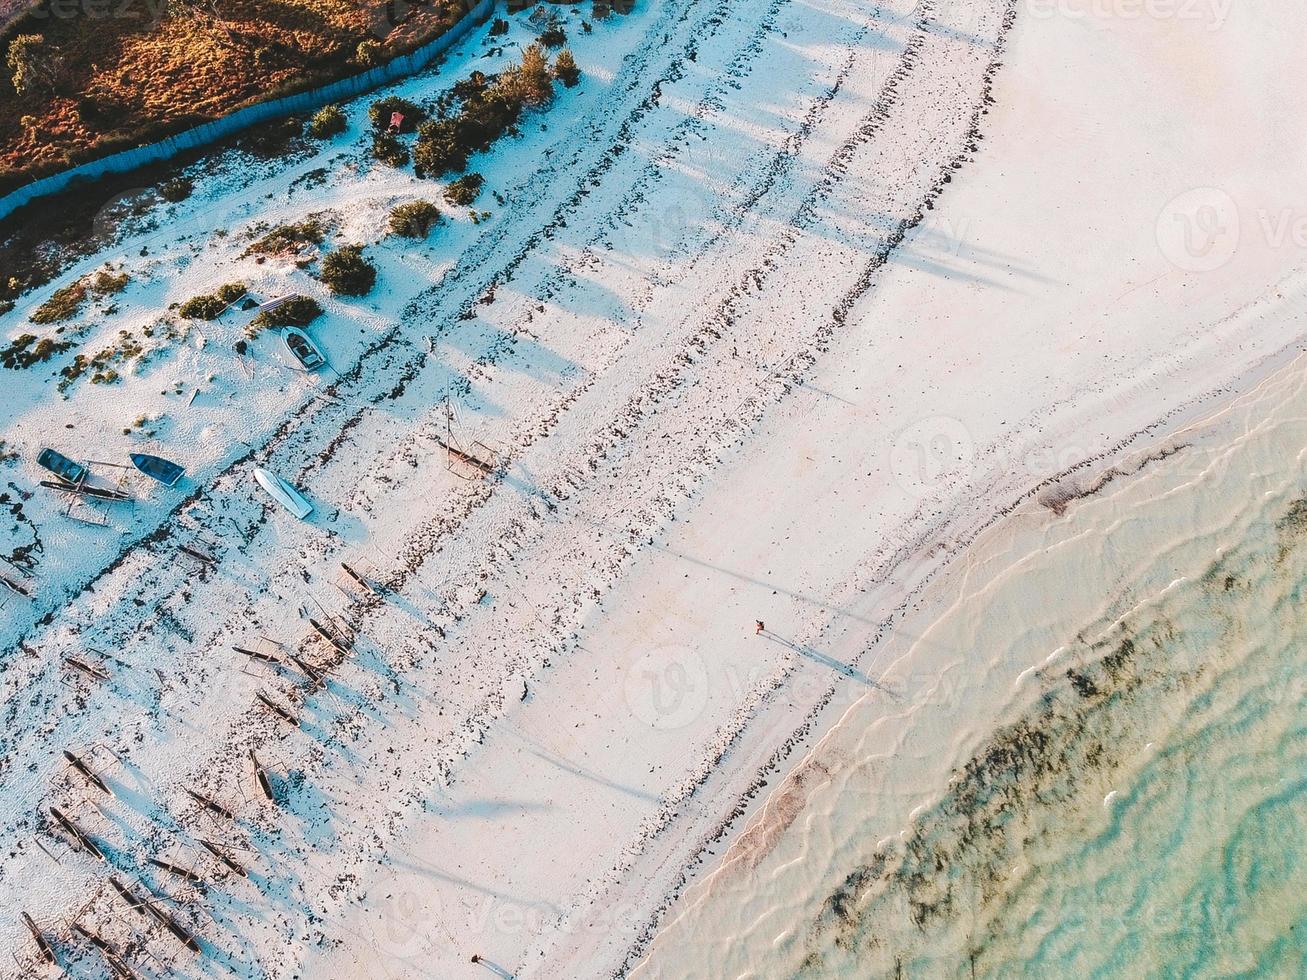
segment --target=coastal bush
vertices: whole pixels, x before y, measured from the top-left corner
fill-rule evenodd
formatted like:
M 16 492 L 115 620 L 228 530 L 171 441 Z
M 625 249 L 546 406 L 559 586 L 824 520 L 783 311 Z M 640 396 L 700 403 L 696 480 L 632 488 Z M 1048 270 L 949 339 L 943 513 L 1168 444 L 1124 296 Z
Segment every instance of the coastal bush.
M 158 193 L 166 200 L 173 203 L 177 203 L 188 199 L 193 192 L 194 186 L 192 181 L 185 177 L 179 176 L 165 181 L 158 186 Z
M 37 339 L 33 334 L 22 334 L 0 351 L 0 365 L 11 370 L 25 369 L 42 362 L 75 346 L 70 342 L 57 342 L 49 338 Z
M 91 289 L 98 295 L 103 296 L 116 294 L 124 290 L 131 277 L 126 272 L 114 274 L 108 270 L 100 270 L 91 282 Z
M 225 304 L 231 304 L 245 295 L 247 291 L 246 286 L 242 283 L 228 283 L 221 286 L 215 291 L 215 295 Z
M 334 103 L 321 108 L 311 119 L 308 128 L 309 135 L 317 139 L 326 139 L 344 132 L 347 127 L 347 118 L 342 108 Z
M 374 287 L 376 276 L 376 268 L 362 256 L 362 245 L 349 245 L 338 248 L 323 259 L 320 278 L 335 295 L 364 296 Z
M 292 115 L 249 128 L 237 138 L 236 145 L 246 152 L 263 159 L 274 159 L 286 156 L 291 150 L 293 145 L 304 136 L 306 127 L 303 117 Z
M 496 82 L 494 88 L 508 95 L 511 100 L 524 107 L 539 107 L 549 103 L 553 93 L 548 61 L 540 44 L 533 44 L 524 49 L 519 64 L 506 70 Z
M 484 183 L 484 178 L 479 173 L 469 173 L 449 184 L 446 189 L 444 194 L 446 201 L 452 205 L 461 206 L 469 206 L 476 200 Z
M 376 39 L 368 39 L 360 42 L 356 47 L 354 60 L 363 67 L 373 67 L 382 63 L 384 57 L 382 45 Z
M 72 318 L 79 312 L 88 295 L 88 291 L 84 282 L 78 281 L 55 291 L 50 298 L 33 312 L 30 318 L 31 322 L 39 324 L 47 324 L 61 322 Z
M 206 294 L 193 297 L 182 304 L 178 312 L 184 318 L 210 321 L 218 317 L 228 304 L 215 295 Z
M 415 170 L 420 177 L 438 177 L 462 171 L 472 153 L 485 151 L 518 123 L 524 110 L 545 105 L 553 96 L 553 82 L 546 57 L 537 43 L 524 50 L 520 63 L 506 70 L 492 82 L 478 71 L 453 86 L 451 98 L 459 104 L 455 114 L 420 124 L 414 155 Z M 447 100 L 444 109 L 450 109 L 452 102 Z
M 246 332 L 252 337 L 263 329 L 288 326 L 303 327 L 307 326 L 323 312 L 319 304 L 310 297 L 298 296 L 273 309 L 260 313 L 251 321 Z M 243 352 L 243 347 L 238 343 L 238 352 Z
M 394 207 L 389 214 L 390 229 L 395 233 L 405 237 L 419 239 L 427 236 L 431 227 L 438 222 L 440 215 L 438 208 L 432 202 L 424 200 L 417 200 Z
M 570 48 L 565 48 L 558 53 L 552 70 L 554 77 L 566 87 L 573 87 L 579 82 L 580 72 Z
M 74 360 L 59 371 L 62 378 L 58 386 L 60 392 L 65 391 L 81 376 L 89 372 L 91 382 L 97 384 L 115 384 L 121 377 L 115 365 L 123 365 L 130 361 L 140 358 L 146 353 L 144 346 L 126 329 L 119 331 L 118 340 L 111 346 L 100 351 L 91 357 L 81 354 L 75 355 Z
M 246 249 L 242 256 L 253 254 L 272 255 L 297 251 L 307 244 L 320 244 L 325 237 L 326 229 L 317 218 L 308 218 L 303 221 L 277 227 L 265 234 Z
M 404 117 L 398 131 L 402 133 L 412 133 L 426 118 L 426 112 L 421 106 L 407 99 L 397 96 L 387 96 L 372 103 L 368 109 L 369 118 L 374 129 L 385 130 L 389 128 L 393 113 L 398 112 Z
M 408 148 L 389 132 L 382 131 L 375 134 L 372 142 L 371 151 L 372 156 L 378 161 L 397 168 L 402 166 L 408 162 L 409 154 Z
M 423 123 L 419 129 L 419 136 L 413 152 L 415 171 L 419 177 L 438 177 L 447 173 L 462 171 L 466 166 L 469 153 L 461 141 L 456 120 L 443 119 Z

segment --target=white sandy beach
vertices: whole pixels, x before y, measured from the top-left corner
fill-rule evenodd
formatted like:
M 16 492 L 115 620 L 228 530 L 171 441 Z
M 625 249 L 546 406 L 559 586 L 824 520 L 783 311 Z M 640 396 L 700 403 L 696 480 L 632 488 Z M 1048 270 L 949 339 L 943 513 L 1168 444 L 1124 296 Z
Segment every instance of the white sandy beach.
M 8 337 L 52 290 L 111 260 L 134 276 L 114 306 L 83 318 L 87 348 L 158 321 L 169 305 L 238 278 L 260 293 L 311 292 L 329 312 L 313 329 L 338 372 L 310 381 L 289 371 L 268 335 L 242 369 L 231 350 L 244 322 L 207 323 L 110 388 L 82 383 L 60 398 L 52 376 L 5 373 L 3 442 L 22 456 L 0 470 L 12 494 L 35 487 L 34 454 L 47 443 L 76 458 L 118 459 L 147 440 L 121 434 L 139 415 L 159 416 L 153 447 L 188 464 L 188 483 L 107 513 L 108 529 L 68 521 L 57 497 L 28 498 L 5 551 L 40 535 L 39 600 L 4 606 L 5 765 L 0 771 L 0 820 L 12 845 L 0 859 L 0 947 L 30 956 L 21 909 L 52 931 L 75 916 L 126 947 L 135 937 L 175 975 L 480 977 L 491 967 L 510 976 L 605 977 L 644 964 L 651 975 L 749 975 L 697 925 L 703 886 L 686 913 L 684 886 L 715 868 L 776 785 L 851 705 L 886 685 L 884 641 L 911 639 L 913 604 L 938 600 L 931 581 L 1045 479 L 1138 450 L 1258 381 L 1302 344 L 1307 167 L 1294 48 L 1305 15 L 1267 2 L 1164 17 L 1017 3 L 664 2 L 569 35 L 586 80 L 473 167 L 487 177 L 484 223 L 454 215 L 421 247 L 383 237 L 386 209 L 437 187 L 365 160 L 366 99 L 351 107 L 351 131 L 302 160 L 256 166 L 234 155 L 197 169 L 195 198 L 164 209 L 0 319 Z M 240 257 L 249 227 L 322 212 L 379 263 L 380 287 L 363 301 L 333 299 L 302 270 Z M 110 872 L 149 883 L 203 941 L 199 957 L 131 917 L 106 883 Z M 145 863 L 148 856 L 200 863 L 199 839 L 221 835 L 252 869 L 202 891 Z M 266 635 L 332 673 L 328 691 L 306 692 L 297 673 L 261 670 L 230 650 Z M 493 70 L 484 29 L 399 93 L 429 98 L 475 68 Z M 450 434 L 494 448 L 502 471 L 491 480 L 460 479 L 434 439 Z M 305 523 L 270 508 L 250 477 L 257 464 L 290 478 L 318 508 Z M 109 853 L 105 865 L 74 851 L 42 815 L 51 804 L 71 813 Z M 92 757 L 117 795 L 95 800 L 58 755 L 66 747 Z M 341 659 L 308 630 L 321 611 L 355 627 L 355 653 Z M 261 800 L 246 752 L 272 764 L 287 806 Z M 95 685 L 60 668 L 68 654 L 103 664 L 112 681 Z M 341 588 L 340 561 L 369 570 L 384 594 Z M 257 691 L 296 708 L 302 727 L 292 731 L 256 703 Z M 236 814 L 230 823 L 201 813 L 183 787 L 201 789 Z M 990 696 L 956 706 L 978 727 L 1003 707 Z M 215 550 L 217 565 L 201 570 L 177 556 L 188 541 Z

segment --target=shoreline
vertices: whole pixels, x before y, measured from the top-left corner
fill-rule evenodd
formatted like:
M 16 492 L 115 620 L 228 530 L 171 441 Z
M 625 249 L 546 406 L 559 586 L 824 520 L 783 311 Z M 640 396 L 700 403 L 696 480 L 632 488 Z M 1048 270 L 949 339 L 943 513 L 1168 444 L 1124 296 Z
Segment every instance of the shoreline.
M 1138 497 L 1154 481 L 1177 489 L 1156 491 L 1165 500 L 1178 493 L 1199 494 L 1189 483 L 1240 465 L 1225 459 L 1230 447 L 1257 434 L 1244 416 L 1251 415 L 1259 427 L 1273 417 L 1289 422 L 1290 399 L 1306 405 L 1301 378 L 1307 367 L 1307 354 L 1299 347 L 1242 376 L 1221 403 L 1157 432 L 1119 457 L 1084 473 L 1091 478 L 1092 493 L 1071 495 L 1058 505 L 1032 491 L 1002 520 L 989 526 L 967 550 L 965 564 L 949 566 L 925 591 L 918 606 L 900 622 L 898 634 L 883 647 L 886 677 L 898 674 L 918 683 L 927 675 L 931 680 L 923 705 L 948 704 L 954 726 L 974 732 L 966 742 L 939 745 L 947 757 L 971 761 L 996 729 L 1022 719 L 1040 690 L 1030 677 L 1055 673 L 1074 661 L 1061 645 L 1046 659 L 1014 663 L 1004 675 L 1012 685 L 997 701 L 972 709 L 964 691 L 933 666 L 902 674 L 918 646 L 969 603 L 1052 546 L 1048 529 L 1059 528 L 1060 538 L 1083 551 L 1082 532 L 1067 529 L 1093 519 L 1084 511 L 1110 511 L 1113 499 Z M 810 844 L 802 843 L 798 822 L 830 819 L 830 812 L 807 813 L 837 780 L 848 781 L 852 767 L 865 766 L 854 747 L 867 737 L 861 734 L 869 723 L 882 727 L 900 708 L 891 705 L 873 706 L 877 693 L 852 704 L 784 774 L 765 804 L 754 811 L 716 867 L 698 876 L 682 893 L 678 914 L 666 921 L 634 976 L 698 976 L 689 964 L 726 962 L 732 944 L 744 941 L 730 930 L 757 927 L 750 915 L 737 915 L 732 908 L 753 890 L 764 889 L 777 905 L 789 906 L 774 893 L 783 874 L 792 878 L 796 868 L 821 859 L 824 834 Z M 909 823 L 947 797 L 936 770 L 921 768 L 927 774 L 915 788 L 895 785 L 892 796 L 915 801 L 897 805 Z M 1125 605 L 1105 612 L 1103 637 L 1139 612 L 1134 599 L 1126 598 Z M 827 899 L 824 914 L 829 924 L 832 902 L 839 908 L 838 920 L 848 924 L 864 913 L 843 909 L 864 899 Z M 848 876 L 853 895 L 863 896 L 869 886 L 856 870 Z M 703 917 L 712 917 L 714 907 L 725 916 L 722 926 L 704 931 Z M 766 961 L 757 940 L 753 940 L 754 960 L 745 960 L 755 970 Z M 1063 614 L 1055 620 L 1074 628 L 1085 620 L 1076 614 Z M 799 853 L 770 859 L 775 849 L 795 850 L 794 836 L 800 836 Z M 1263 412 L 1262 403 L 1281 389 L 1290 392 Z M 843 846 L 845 850 L 868 847 L 859 836 Z M 893 769 L 895 760 L 873 765 L 867 772 Z M 796 940 L 798 922 L 780 934 Z M 704 947 L 709 939 L 724 944 L 714 953 Z M 1307 489 L 1307 477 L 1299 470 L 1300 493 Z M 876 847 L 888 846 L 895 838 L 885 835 Z M 1180 585 L 1174 581 L 1161 590 L 1163 596 Z M 832 864 L 850 866 L 847 859 L 831 857 Z M 936 754 L 917 746 L 914 756 Z M 1092 645 L 1103 643 L 1088 636 L 1082 642 Z M 972 587 L 965 584 L 975 577 L 983 584 Z M 1105 805 L 1111 804 L 1116 792 L 1109 793 Z M 1156 585 L 1165 586 L 1165 574 Z M 746 878 L 757 884 L 741 885 Z M 947 792 L 956 791 L 951 780 Z
M 912 590 L 900 596 L 885 614 L 865 652 L 876 663 L 887 650 L 894 650 L 900 635 L 916 636 L 955 602 L 956 577 L 969 575 L 973 552 L 984 549 L 990 537 L 1001 535 L 1023 519 L 1055 509 L 1048 499 L 1051 490 L 1059 495 L 1059 506 L 1072 508 L 1114 481 L 1130 482 L 1151 464 L 1179 451 L 1174 439 L 1229 409 L 1297 363 L 1307 368 L 1306 339 L 1293 342 L 1225 385 L 1213 388 L 1129 435 L 1109 451 L 1052 474 L 991 511 L 989 518 L 961 539 L 953 539 L 949 557 L 924 571 Z M 714 877 L 732 872 L 734 863 L 754 864 L 760 859 L 755 837 L 772 841 L 800 814 L 792 808 L 807 775 L 802 772 L 862 702 L 856 699 L 846 704 L 833 687 L 776 749 L 738 798 L 731 816 L 722 822 L 692 851 L 681 869 L 682 878 L 650 916 L 650 932 L 628 950 L 624 967 L 613 976 L 640 975 L 660 934 L 673 927 L 685 910 L 668 920 L 668 914 L 689 901 L 697 889 L 709 888 Z M 860 657 L 849 665 L 872 673 L 871 666 Z M 1078 477 L 1092 477 L 1092 490 L 1079 486 Z M 935 544 L 953 537 L 947 529 L 935 537 Z M 778 825 L 768 819 L 773 809 L 782 810 Z M 1122 464 L 1135 467 L 1123 472 Z

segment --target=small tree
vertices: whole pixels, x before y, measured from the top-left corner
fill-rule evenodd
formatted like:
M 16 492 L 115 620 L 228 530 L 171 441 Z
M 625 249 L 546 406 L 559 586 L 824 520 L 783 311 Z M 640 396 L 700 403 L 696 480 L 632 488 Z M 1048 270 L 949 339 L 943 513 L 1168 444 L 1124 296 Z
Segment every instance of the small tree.
M 520 105 L 531 107 L 546 105 L 552 97 L 552 81 L 550 77 L 548 61 L 540 44 L 533 44 L 523 50 L 521 64 L 512 67 L 502 74 L 496 86 Z
M 580 72 L 570 48 L 565 48 L 557 54 L 553 68 L 553 75 L 567 88 L 573 87 L 579 82 Z
M 449 204 L 459 206 L 470 206 L 478 196 L 485 180 L 479 173 L 469 173 L 449 184 L 445 191 L 445 199 Z
M 320 278 L 335 295 L 362 296 L 371 291 L 376 281 L 376 268 L 363 257 L 361 245 L 347 245 L 335 250 L 324 258 L 322 262 Z
M 459 117 L 457 129 L 459 140 L 468 152 L 485 151 L 520 119 L 522 104 L 517 94 L 510 88 L 496 85 L 483 98 L 467 103 Z
M 347 117 L 339 105 L 332 104 L 323 107 L 312 117 L 308 129 L 310 136 L 319 139 L 326 139 L 344 132 L 347 127 Z
M 540 35 L 539 40 L 546 47 L 552 49 L 561 47 L 565 44 L 567 39 L 565 31 L 557 21 L 553 21 Z
M 61 60 L 56 50 L 40 34 L 23 34 L 15 37 L 10 43 L 7 54 L 7 65 L 11 74 L 12 85 L 20 96 L 40 97 L 52 95 L 60 73 Z
M 431 227 L 439 220 L 440 212 L 433 203 L 425 200 L 417 200 L 394 207 L 390 212 L 389 221 L 392 232 L 405 237 L 420 239 L 427 236 Z

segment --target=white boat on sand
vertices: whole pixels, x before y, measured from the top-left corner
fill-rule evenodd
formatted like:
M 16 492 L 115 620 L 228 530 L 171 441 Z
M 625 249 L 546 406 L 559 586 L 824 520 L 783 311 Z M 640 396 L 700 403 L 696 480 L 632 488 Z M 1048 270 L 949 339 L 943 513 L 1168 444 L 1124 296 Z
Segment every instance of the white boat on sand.
M 278 503 L 299 519 L 305 519 L 313 510 L 312 504 L 306 499 L 290 484 L 282 478 L 261 467 L 255 467 L 254 472 L 255 478 L 267 493 Z

